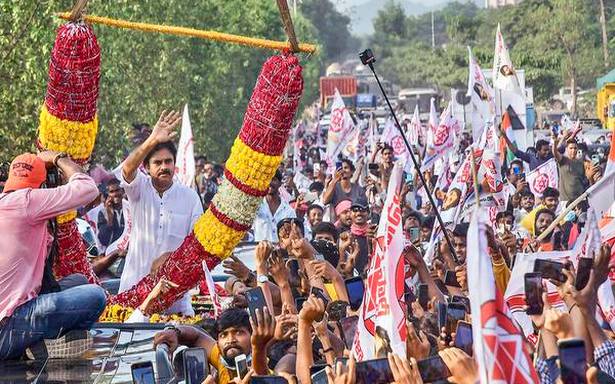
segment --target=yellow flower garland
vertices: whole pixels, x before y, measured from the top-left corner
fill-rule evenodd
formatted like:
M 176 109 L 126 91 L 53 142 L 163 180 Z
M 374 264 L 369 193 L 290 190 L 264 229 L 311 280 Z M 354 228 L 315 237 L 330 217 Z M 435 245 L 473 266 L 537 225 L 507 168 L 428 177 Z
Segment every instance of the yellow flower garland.
M 39 140 L 43 148 L 68 153 L 74 160 L 85 160 L 89 158 L 94 147 L 98 126 L 98 117 L 96 114 L 93 120 L 87 123 L 66 120 L 62 120 L 52 115 L 47 109 L 45 105 L 43 105 L 40 113 Z
M 57 217 L 57 223 L 60 224 L 66 223 L 72 220 L 76 219 L 77 215 L 77 211 L 76 210 L 72 210 L 72 211 L 67 212 L 58 216 Z
M 282 160 L 282 156 L 272 156 L 260 153 L 250 148 L 238 138 L 234 142 L 229 158 L 226 163 L 226 167 L 233 175 L 236 179 L 250 187 L 265 192 L 268 188 L 271 180 Z
M 242 239 L 245 234 L 243 231 L 234 230 L 218 220 L 209 209 L 195 222 L 194 231 L 196 238 L 203 247 L 205 251 L 221 259 L 221 260 L 229 256 L 236 245 Z

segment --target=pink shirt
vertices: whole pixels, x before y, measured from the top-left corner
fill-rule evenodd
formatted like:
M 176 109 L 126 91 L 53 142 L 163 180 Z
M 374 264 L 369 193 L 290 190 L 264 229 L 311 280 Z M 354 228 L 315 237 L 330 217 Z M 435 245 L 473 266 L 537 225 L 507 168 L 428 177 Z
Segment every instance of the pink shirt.
M 95 183 L 92 178 L 82 173 L 72 175 L 67 184 L 54 189 L 27 189 L 19 190 L 6 194 L 0 194 L 0 320 L 6 317 L 11 316 L 16 308 L 24 303 L 37 297 L 40 288 L 50 236 L 47 229 L 47 220 L 67 211 L 75 209 L 92 201 L 99 193 Z

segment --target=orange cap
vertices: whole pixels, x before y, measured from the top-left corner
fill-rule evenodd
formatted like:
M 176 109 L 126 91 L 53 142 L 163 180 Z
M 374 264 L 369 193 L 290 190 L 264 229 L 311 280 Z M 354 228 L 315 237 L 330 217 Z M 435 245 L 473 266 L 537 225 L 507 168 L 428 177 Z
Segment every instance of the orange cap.
M 30 188 L 40 188 L 41 184 L 45 181 L 47 175 L 45 162 L 34 154 L 26 153 L 16 157 L 12 162 L 10 166 L 9 175 L 4 187 L 4 192 L 10 192 L 21 189 Z

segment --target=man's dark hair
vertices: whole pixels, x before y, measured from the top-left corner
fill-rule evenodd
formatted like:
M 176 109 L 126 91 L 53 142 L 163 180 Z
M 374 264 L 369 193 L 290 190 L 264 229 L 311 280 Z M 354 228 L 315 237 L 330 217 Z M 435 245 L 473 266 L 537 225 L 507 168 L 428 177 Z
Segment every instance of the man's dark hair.
M 118 179 L 114 178 L 112 178 L 105 183 L 106 187 L 110 186 L 111 185 L 120 185 L 120 181 Z
M 566 140 L 566 146 L 570 144 L 574 144 L 577 145 L 578 148 L 579 144 L 575 138 L 571 138 L 571 139 Z
M 340 162 L 345 163 L 346 163 L 352 171 L 353 173 L 356 169 L 355 166 L 351 160 L 347 159 L 344 159 Z
M 456 225 L 453 231 L 453 236 L 458 237 L 467 237 L 468 230 L 469 226 L 469 223 L 461 223 Z
M 425 217 L 422 223 L 421 222 L 421 227 L 429 228 L 433 228 L 433 227 L 435 223 L 435 216 L 430 216 L 432 215 Z
M 310 212 L 315 209 L 319 209 L 320 210 L 324 213 L 324 208 L 321 206 L 317 204 L 311 204 L 307 209 L 307 214 L 309 217 Z
M 384 143 L 382 149 L 383 150 L 381 151 L 388 150 L 394 151 L 393 147 L 389 144 L 388 143 Z
M 546 140 L 542 139 L 541 139 L 537 141 L 535 147 L 537 151 L 541 150 L 541 148 L 545 146 L 549 146 L 549 144 Z
M 282 182 L 283 176 L 282 171 L 279 169 L 277 169 L 273 177 L 274 178 L 281 182 Z
M 176 161 L 177 151 L 176 147 L 172 142 L 168 141 L 169 142 L 163 142 L 156 144 L 156 145 L 145 157 L 143 161 L 143 165 L 148 165 L 151 158 L 155 153 L 161 150 L 166 149 L 171 152 L 174 162 Z
M 519 194 L 521 198 L 522 197 L 530 197 L 535 198 L 534 194 L 532 192 L 529 188 L 525 188 L 521 190 Z
M 536 212 L 535 217 L 534 224 L 534 228 L 536 228 L 536 222 L 537 222 L 540 215 L 545 214 L 545 213 L 550 215 L 554 220 L 556 216 L 554 212 L 551 210 L 547 208 L 541 208 Z
M 550 187 L 546 187 L 542 193 L 543 199 L 547 199 L 545 198 L 550 197 L 559 198 L 560 194 L 558 190 L 554 188 Z
M 314 239 L 317 234 L 331 234 L 337 243 L 338 237 L 338 232 L 334 224 L 333 224 L 329 222 L 325 222 L 323 221 L 315 226 L 312 230 L 312 239 Z
M 222 312 L 216 322 L 216 330 L 218 334 L 223 331 L 231 327 L 240 328 L 240 327 L 248 329 L 251 334 L 252 331 L 248 313 L 245 309 L 233 308 L 229 308 Z
M 273 371 L 278 363 L 284 356 L 288 354 L 290 349 L 294 346 L 294 342 L 291 340 L 281 340 L 272 343 L 269 348 L 268 356 L 268 368 Z
M 316 191 L 321 194 L 324 189 L 324 185 L 320 182 L 316 181 L 316 182 L 311 183 L 309 187 L 308 188 L 309 191 Z
M 511 211 L 507 210 L 503 211 L 496 214 L 496 222 L 506 217 L 512 217 L 514 221 L 514 215 Z
M 204 155 L 199 155 L 195 157 L 195 162 L 201 160 L 205 160 L 203 161 L 207 162 L 207 157 Z
M 410 210 L 404 218 L 403 221 L 405 222 L 408 218 L 413 217 L 419 222 L 419 226 L 420 226 L 423 220 L 423 217 L 421 213 L 417 211 L 413 210 Z
M 300 231 L 302 236 L 306 233 L 305 232 L 304 226 L 302 220 L 300 220 L 296 218 L 285 218 L 277 222 L 277 231 L 278 235 L 282 226 L 288 223 L 292 224 L 293 223 L 298 227 Z

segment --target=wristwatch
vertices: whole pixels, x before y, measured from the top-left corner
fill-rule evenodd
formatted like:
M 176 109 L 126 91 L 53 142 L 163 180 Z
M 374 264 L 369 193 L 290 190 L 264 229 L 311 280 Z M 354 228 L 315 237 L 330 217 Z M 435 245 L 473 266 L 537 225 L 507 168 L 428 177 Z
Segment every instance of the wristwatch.
M 57 163 L 60 159 L 65 158 L 67 158 L 69 155 L 65 152 L 60 152 L 54 157 L 53 162 L 54 166 L 57 167 Z
M 257 278 L 257 282 L 260 283 L 265 283 L 269 281 L 269 279 L 267 275 L 258 275 Z

